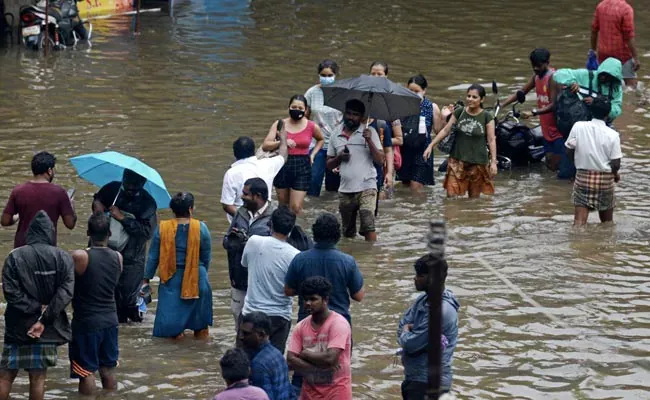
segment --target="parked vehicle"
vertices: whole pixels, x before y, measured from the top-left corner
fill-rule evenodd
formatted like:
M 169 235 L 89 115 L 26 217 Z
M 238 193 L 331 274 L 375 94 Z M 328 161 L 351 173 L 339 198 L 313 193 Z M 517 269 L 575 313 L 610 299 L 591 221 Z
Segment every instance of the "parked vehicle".
M 25 47 L 37 50 L 49 46 L 57 50 L 76 45 L 80 41 L 89 40 L 92 32 L 92 24 L 81 20 L 77 6 L 77 0 L 53 0 L 48 2 L 46 19 L 46 0 L 40 0 L 34 4 L 21 7 L 20 12 L 20 30 Z M 86 22 L 90 28 L 86 30 Z
M 513 166 L 524 166 L 542 161 L 545 155 L 543 137 L 541 126 L 530 127 L 520 122 L 519 118 L 521 114 L 516 105 L 525 102 L 525 94 L 521 91 L 517 93 L 517 102 L 512 106 L 512 110 L 507 113 L 503 118 L 499 119 L 500 105 L 498 101 L 495 110 L 495 121 L 496 125 L 495 129 L 497 146 L 497 158 L 500 166 L 504 169 L 508 169 Z M 498 95 L 498 90 L 493 82 L 493 92 Z

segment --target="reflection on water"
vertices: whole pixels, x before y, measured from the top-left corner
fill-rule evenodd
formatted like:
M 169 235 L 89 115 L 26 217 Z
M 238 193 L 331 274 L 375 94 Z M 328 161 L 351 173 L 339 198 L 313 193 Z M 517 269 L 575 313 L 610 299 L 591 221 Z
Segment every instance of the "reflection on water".
M 260 142 L 272 121 L 286 113 L 286 101 L 292 94 L 301 93 L 316 82 L 315 65 L 326 56 L 338 60 L 343 78 L 361 74 L 376 58 L 388 61 L 392 80 L 404 83 L 410 75 L 421 72 L 430 80 L 428 95 L 440 105 L 456 101 L 470 82 L 498 80 L 502 95 L 511 91 L 531 74 L 526 55 L 534 46 L 549 46 L 555 66 L 583 66 L 589 41 L 588 31 L 594 0 L 575 0 L 562 6 L 525 0 L 506 5 L 500 1 L 433 3 L 426 1 L 377 0 L 368 8 L 343 1 L 294 1 L 176 0 L 173 15 L 142 14 L 142 35 L 132 36 L 133 16 L 96 21 L 93 46 L 44 56 L 14 48 L 0 53 L 0 197 L 6 198 L 14 184 L 27 179 L 32 152 L 47 149 L 58 155 L 57 183 L 78 188 L 77 209 L 84 216 L 95 188 L 76 178 L 67 158 L 83 153 L 113 149 L 137 156 L 159 169 L 171 191 L 190 190 L 197 196 L 197 212 L 212 230 L 214 253 L 209 275 L 214 291 L 215 323 L 209 344 L 189 340 L 179 343 L 150 339 L 153 315 L 143 324 L 121 327 L 120 392 L 114 398 L 207 398 L 223 386 L 217 360 L 234 340 L 225 254 L 219 245 L 227 224 L 219 204 L 221 177 L 232 161 L 231 142 L 240 135 L 252 135 Z M 499 174 L 496 196 L 475 201 L 446 199 L 439 183 L 419 199 L 399 187 L 394 200 L 380 204 L 379 241 L 374 247 L 359 240 L 344 240 L 340 248 L 355 255 L 365 277 L 368 297 L 351 309 L 355 319 L 354 398 L 398 399 L 402 369 L 393 365 L 396 321 L 414 297 L 412 262 L 425 250 L 423 236 L 430 218 L 445 218 L 449 228 L 450 286 L 461 300 L 460 339 L 454 364 L 456 390 L 469 399 L 524 398 L 528 399 L 647 398 L 650 388 L 647 358 L 650 353 L 650 259 L 647 254 L 650 203 L 647 193 L 650 153 L 648 135 L 650 109 L 632 93 L 627 95 L 624 115 L 615 122 L 622 134 L 625 157 L 615 226 L 592 225 L 577 231 L 571 228 L 570 184 L 557 181 L 540 166 Z M 75 398 L 75 381 L 67 379 L 66 348 L 61 348 L 61 367 L 50 371 L 49 398 Z M 326 194 L 320 199 L 308 199 L 300 223 L 307 228 L 321 210 L 337 211 L 336 195 Z M 637 37 L 640 54 L 648 53 L 650 11 L 637 5 Z M 70 250 L 86 243 L 82 225 L 74 231 L 60 230 L 60 245 Z M 2 254 L 9 252 L 14 232 L 4 228 L 0 233 Z M 17 398 L 23 398 L 28 382 L 23 374 L 16 383 Z M 527 22 L 525 11 L 535 9 L 535 23 Z

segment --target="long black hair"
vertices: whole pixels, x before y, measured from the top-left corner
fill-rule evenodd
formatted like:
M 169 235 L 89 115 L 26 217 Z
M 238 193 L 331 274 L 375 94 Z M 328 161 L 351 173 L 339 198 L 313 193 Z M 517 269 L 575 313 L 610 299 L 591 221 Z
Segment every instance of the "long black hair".
M 289 106 L 296 100 L 304 103 L 306 110 L 309 106 L 307 100 L 304 96 L 300 94 L 296 94 L 291 97 L 289 102 Z
M 422 74 L 417 74 L 419 75 L 412 76 L 407 82 L 407 86 L 413 83 L 417 84 L 419 86 L 424 90 L 428 87 L 428 83 L 426 79 Z
M 387 63 L 383 61 L 377 60 L 378 61 L 374 61 L 370 66 L 369 70 L 372 71 L 372 68 L 376 67 L 374 66 L 379 66 L 383 67 L 385 76 L 388 76 L 389 70 L 389 68 L 388 63 Z
M 320 72 L 324 69 L 328 68 L 332 70 L 332 72 L 336 75 L 338 75 L 339 69 L 339 68 L 338 64 L 334 61 L 329 59 L 326 59 L 322 61 L 322 62 L 318 64 L 317 71 L 320 75 Z
M 470 85 L 466 93 L 469 93 L 469 91 L 475 90 L 478 92 L 479 96 L 481 99 L 480 107 L 484 109 L 483 100 L 486 96 L 486 92 L 485 88 L 481 85 L 477 83 L 473 83 L 475 84 Z

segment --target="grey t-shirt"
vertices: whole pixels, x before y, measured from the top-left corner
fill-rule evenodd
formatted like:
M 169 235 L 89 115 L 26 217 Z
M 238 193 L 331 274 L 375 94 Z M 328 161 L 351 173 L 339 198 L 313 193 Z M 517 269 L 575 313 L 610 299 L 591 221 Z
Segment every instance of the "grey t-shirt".
M 251 236 L 246 244 L 241 261 L 242 266 L 248 269 L 248 288 L 242 312 L 245 315 L 255 311 L 262 312 L 268 316 L 280 316 L 290 321 L 292 310 L 292 299 L 284 294 L 285 279 L 290 263 L 299 252 L 296 248 L 273 237 Z
M 345 147 L 349 148 L 350 156 L 350 160 L 346 162 L 342 162 L 340 166 L 340 174 L 341 180 L 339 192 L 344 193 L 356 193 L 371 189 L 377 189 L 377 174 L 371 152 L 366 141 L 363 137 L 363 132 L 365 128 L 365 124 L 361 124 L 359 128 L 348 137 L 345 130 L 330 138 L 330 145 L 327 153 L 328 157 L 333 157 L 343 152 Z M 379 136 L 374 128 L 368 127 L 372 132 L 372 141 L 378 150 L 382 150 L 382 145 L 380 141 Z

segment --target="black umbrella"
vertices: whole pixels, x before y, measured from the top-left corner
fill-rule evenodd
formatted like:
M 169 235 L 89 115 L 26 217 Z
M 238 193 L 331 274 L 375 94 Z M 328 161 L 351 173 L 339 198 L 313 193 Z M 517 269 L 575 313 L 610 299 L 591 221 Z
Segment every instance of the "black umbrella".
M 421 98 L 410 90 L 383 77 L 375 77 L 368 75 L 362 75 L 356 78 L 344 79 L 333 84 L 321 87 L 324 94 L 324 104 L 345 113 L 345 103 L 352 99 L 362 100 L 366 107 L 366 112 L 369 117 L 390 121 L 419 114 Z

